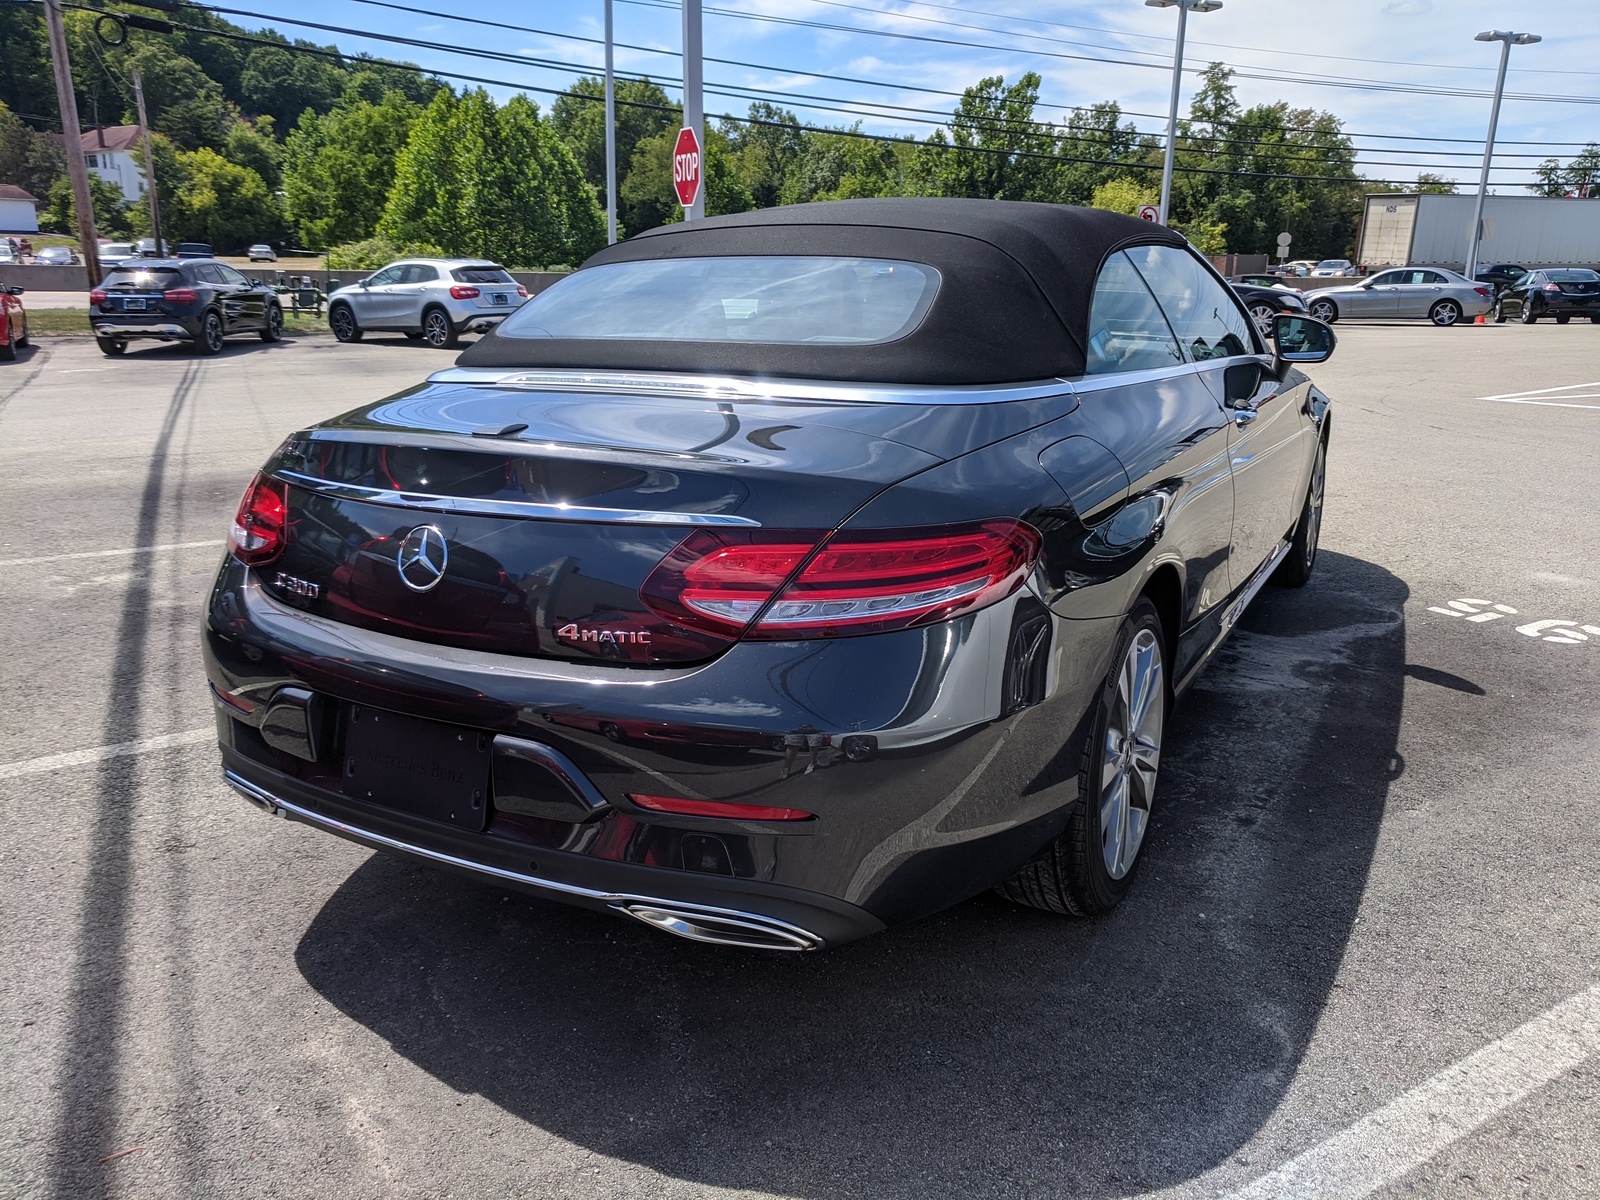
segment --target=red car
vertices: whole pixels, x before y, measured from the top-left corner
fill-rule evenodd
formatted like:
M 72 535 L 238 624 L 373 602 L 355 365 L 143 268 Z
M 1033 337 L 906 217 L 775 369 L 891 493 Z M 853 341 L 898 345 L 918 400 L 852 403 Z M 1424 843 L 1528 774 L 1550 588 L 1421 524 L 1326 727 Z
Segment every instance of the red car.
M 0 361 L 11 361 L 15 359 L 17 349 L 28 345 L 28 333 L 26 317 L 22 303 L 18 298 L 25 290 L 19 286 L 0 287 Z

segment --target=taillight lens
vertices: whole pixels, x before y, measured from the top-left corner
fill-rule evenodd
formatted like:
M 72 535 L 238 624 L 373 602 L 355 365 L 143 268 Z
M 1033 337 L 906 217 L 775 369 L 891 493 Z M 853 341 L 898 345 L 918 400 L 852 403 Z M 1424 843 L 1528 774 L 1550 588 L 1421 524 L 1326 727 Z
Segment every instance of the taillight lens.
M 1487 287 L 1475 287 L 1474 290 L 1477 295 L 1487 298 L 1491 295 L 1491 290 Z
M 525 298 L 530 294 L 525 286 L 519 284 L 517 287 L 517 292 L 520 297 Z
M 450 295 L 455 299 L 460 300 L 473 299 L 479 297 L 481 291 L 476 287 L 456 285 L 450 288 Z
M 812 555 L 821 534 L 813 531 L 698 531 L 684 540 L 646 579 L 640 598 L 654 611 L 683 625 L 736 637 L 764 607 L 764 616 L 743 636 L 771 641 L 877 633 L 938 622 L 990 605 L 1020 588 L 1037 558 L 1041 539 L 1030 526 L 1010 518 L 971 523 L 906 529 L 850 531 L 836 535 Z M 807 555 L 804 569 L 784 586 Z
M 163 299 L 176 304 L 194 304 L 197 299 L 197 293 L 194 289 L 184 288 L 170 289 L 163 292 Z
M 89 293 L 89 298 L 92 304 L 99 305 L 104 303 L 107 298 L 107 294 L 105 290 L 96 288 Z
M 244 494 L 233 524 L 229 541 L 230 553 L 249 566 L 265 566 L 279 557 L 285 548 L 287 525 L 287 485 L 258 472 Z
M 769 821 L 813 820 L 814 814 L 808 811 L 785 808 L 758 806 L 724 802 L 686 799 L 643 794 L 628 793 L 628 798 L 641 807 L 651 811 L 688 816 Z
M 1561 290 L 1557 284 L 1552 283 L 1543 284 L 1542 290 L 1547 293 L 1559 294 Z

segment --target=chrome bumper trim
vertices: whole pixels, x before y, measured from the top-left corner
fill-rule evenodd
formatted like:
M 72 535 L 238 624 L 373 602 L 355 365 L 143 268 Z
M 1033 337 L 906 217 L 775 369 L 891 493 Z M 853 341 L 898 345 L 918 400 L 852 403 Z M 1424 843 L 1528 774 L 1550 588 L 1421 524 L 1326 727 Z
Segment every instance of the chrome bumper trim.
M 189 333 L 180 325 L 174 323 L 152 324 L 127 324 L 95 320 L 92 324 L 95 332 L 102 335 L 129 334 L 153 334 L 166 336 L 189 337 Z
M 755 949 L 802 951 L 824 948 L 824 938 L 797 926 L 762 915 L 624 893 L 612 893 L 546 879 L 480 863 L 390 837 L 310 810 L 273 794 L 224 767 L 224 780 L 256 808 L 334 832 L 367 844 L 410 854 L 444 865 L 563 896 L 601 902 L 615 910 L 663 930 L 692 940 Z
M 462 514 L 601 523 L 645 524 L 677 526 L 719 526 L 760 527 L 760 522 L 749 518 L 723 514 L 614 509 L 567 504 L 448 496 L 379 488 L 331 481 L 289 470 L 280 469 L 272 473 L 277 477 L 306 489 L 339 498 L 409 509 L 419 509 Z

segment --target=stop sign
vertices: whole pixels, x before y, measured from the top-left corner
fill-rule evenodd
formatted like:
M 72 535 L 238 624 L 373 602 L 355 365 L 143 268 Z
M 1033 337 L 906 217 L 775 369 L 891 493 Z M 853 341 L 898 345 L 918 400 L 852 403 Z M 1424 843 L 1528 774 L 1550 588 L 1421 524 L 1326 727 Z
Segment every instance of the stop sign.
M 686 208 L 693 206 L 700 190 L 702 177 L 702 155 L 698 137 L 692 128 L 684 127 L 680 131 L 674 148 L 672 162 L 674 187 L 681 205 Z

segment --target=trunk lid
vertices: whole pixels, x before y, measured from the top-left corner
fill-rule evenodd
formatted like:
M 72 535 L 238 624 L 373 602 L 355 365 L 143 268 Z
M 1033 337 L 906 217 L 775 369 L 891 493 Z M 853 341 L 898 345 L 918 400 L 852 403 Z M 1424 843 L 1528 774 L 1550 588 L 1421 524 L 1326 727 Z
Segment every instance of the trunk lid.
M 639 587 L 661 561 L 695 530 L 831 530 L 882 488 L 943 461 L 934 453 L 836 423 L 838 404 L 719 401 L 673 396 L 566 395 L 435 384 L 420 387 L 291 437 L 268 464 L 266 473 L 288 485 L 288 539 L 282 557 L 257 573 L 264 587 L 284 603 L 345 623 L 427 642 L 526 656 L 647 666 L 702 661 L 725 649 L 732 639 L 681 626 L 645 606 Z

